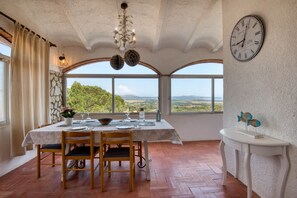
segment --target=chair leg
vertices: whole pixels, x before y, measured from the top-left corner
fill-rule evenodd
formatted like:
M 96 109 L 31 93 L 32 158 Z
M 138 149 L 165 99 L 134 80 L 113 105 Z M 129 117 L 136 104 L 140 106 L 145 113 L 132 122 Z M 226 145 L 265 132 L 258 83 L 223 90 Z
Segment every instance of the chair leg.
M 103 163 L 103 159 L 101 159 L 103 157 L 100 157 L 100 173 L 101 175 L 100 174 L 101 183 L 100 181 L 101 185 L 101 192 L 104 192 L 104 170 Z
M 52 155 L 52 167 L 56 166 L 55 165 L 55 152 L 53 152 Z
M 75 161 L 75 168 L 78 169 L 78 162 L 80 161 L 76 160 Z M 78 170 L 75 171 L 76 175 L 78 175 Z
M 108 161 L 108 176 L 111 177 L 111 163 L 112 162 Z
M 133 175 L 135 178 L 135 154 L 133 157 Z M 134 150 L 134 146 L 133 149 L 133 154 L 135 151 Z
M 91 187 L 93 190 L 94 186 L 94 159 L 91 159 L 90 162 L 90 167 L 91 171 L 90 169 L 91 177 Z
M 40 145 L 36 145 L 37 151 L 37 159 L 36 157 L 37 161 L 37 178 L 40 178 Z
M 142 142 L 140 142 L 142 141 L 138 142 L 138 150 L 139 148 L 138 153 L 138 154 L 140 158 L 140 164 L 142 167 Z
M 63 188 L 66 189 L 66 163 L 65 159 L 62 159 L 62 176 Z
M 133 165 L 134 163 L 130 161 L 130 191 L 133 191 L 134 175 L 133 170 Z

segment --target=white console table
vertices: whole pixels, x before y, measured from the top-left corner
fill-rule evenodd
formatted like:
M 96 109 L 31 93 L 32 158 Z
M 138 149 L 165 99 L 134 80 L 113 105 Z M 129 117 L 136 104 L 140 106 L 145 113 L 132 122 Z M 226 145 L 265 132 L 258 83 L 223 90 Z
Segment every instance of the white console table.
M 223 165 L 223 185 L 225 185 L 227 177 L 227 168 L 225 152 L 224 146 L 227 145 L 235 149 L 235 159 L 236 165 L 235 178 L 238 178 L 238 157 L 239 151 L 244 152 L 244 172 L 247 178 L 247 197 L 252 198 L 252 186 L 251 173 L 250 160 L 251 154 L 255 154 L 263 156 L 278 156 L 280 160 L 281 164 L 281 168 L 277 188 L 277 193 L 276 197 L 283 198 L 284 196 L 285 187 L 289 169 L 290 165 L 289 160 L 287 154 L 287 147 L 290 143 L 276 139 L 266 136 L 261 137 L 263 138 L 256 139 L 248 135 L 246 135 L 243 129 L 235 128 L 230 128 L 226 129 L 222 129 L 220 132 L 221 136 L 220 149 L 222 157 Z

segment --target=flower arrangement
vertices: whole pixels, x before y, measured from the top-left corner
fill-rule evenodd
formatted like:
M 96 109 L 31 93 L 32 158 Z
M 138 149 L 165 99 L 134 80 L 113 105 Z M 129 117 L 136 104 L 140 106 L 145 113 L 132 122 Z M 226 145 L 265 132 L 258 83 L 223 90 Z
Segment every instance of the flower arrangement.
M 62 107 L 61 110 L 60 115 L 64 117 L 65 118 L 73 118 L 76 113 L 73 108 L 66 107 Z

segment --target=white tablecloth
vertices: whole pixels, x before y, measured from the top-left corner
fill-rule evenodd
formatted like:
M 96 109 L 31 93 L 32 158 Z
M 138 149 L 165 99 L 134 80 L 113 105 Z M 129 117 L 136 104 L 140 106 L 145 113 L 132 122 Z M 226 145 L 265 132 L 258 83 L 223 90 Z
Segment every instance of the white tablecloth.
M 180 143 L 181 145 L 181 140 L 178 134 L 174 128 L 165 120 L 161 120 L 161 122 L 155 122 L 155 126 L 141 126 L 138 128 L 133 128 L 133 141 L 171 141 L 175 143 Z M 74 127 L 70 126 L 60 127 L 65 122 L 60 122 L 55 124 L 41 128 L 35 129 L 28 132 L 23 141 L 22 146 L 26 146 L 29 144 L 50 144 L 61 143 L 61 133 L 63 130 L 67 131 Z M 101 126 L 89 128 L 98 133 L 95 133 L 95 140 L 99 141 L 99 132 L 106 131 L 111 131 L 120 130 L 114 126 L 105 126 Z M 133 122 L 131 122 L 131 125 L 134 126 Z M 148 120 L 149 122 L 153 122 L 152 120 Z M 124 124 L 127 125 L 127 123 Z

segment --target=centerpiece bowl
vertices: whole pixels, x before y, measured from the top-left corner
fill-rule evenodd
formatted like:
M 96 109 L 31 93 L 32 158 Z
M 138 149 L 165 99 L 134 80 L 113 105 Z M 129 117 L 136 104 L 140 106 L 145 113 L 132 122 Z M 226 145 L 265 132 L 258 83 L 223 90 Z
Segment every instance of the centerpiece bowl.
M 112 118 L 101 118 L 97 120 L 103 125 L 108 125 L 112 120 Z

